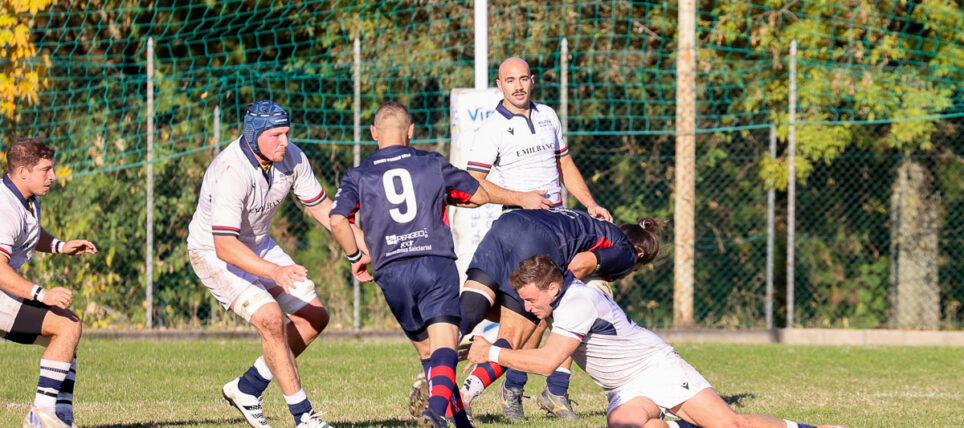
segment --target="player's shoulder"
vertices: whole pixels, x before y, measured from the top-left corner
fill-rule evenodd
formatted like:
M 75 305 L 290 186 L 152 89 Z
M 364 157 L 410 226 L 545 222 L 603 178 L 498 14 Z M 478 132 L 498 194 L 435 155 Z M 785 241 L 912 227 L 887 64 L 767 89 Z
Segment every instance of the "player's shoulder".
M 533 101 L 532 103 L 534 111 L 540 116 L 548 117 L 554 119 L 558 121 L 558 116 L 555 110 L 551 106 L 542 103 L 538 103 Z

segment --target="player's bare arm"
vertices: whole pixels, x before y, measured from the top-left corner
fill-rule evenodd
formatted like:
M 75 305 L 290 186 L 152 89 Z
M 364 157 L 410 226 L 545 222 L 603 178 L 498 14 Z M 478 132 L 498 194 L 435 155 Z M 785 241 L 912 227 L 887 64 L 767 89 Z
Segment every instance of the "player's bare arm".
M 490 202 L 489 194 L 488 193 L 483 186 L 480 185 L 477 191 L 472 196 L 468 201 L 464 202 L 458 202 L 453 200 L 451 204 L 457 207 L 470 208 L 475 208 Z
M 237 267 L 248 273 L 261 277 L 270 279 L 287 292 L 294 288 L 294 283 L 306 280 L 307 269 L 300 265 L 281 266 L 267 261 L 258 256 L 254 252 L 234 236 L 213 236 L 217 257 L 227 263 Z
M 90 254 L 96 254 L 98 251 L 95 245 L 89 241 L 85 240 L 74 240 L 62 241 L 52 236 L 51 234 L 41 227 L 37 245 L 34 249 L 41 252 L 56 253 L 60 253 L 74 255 L 89 253 Z
M 486 178 L 488 174 L 482 172 L 472 171 L 468 171 L 470 175 L 477 179 L 488 194 L 489 198 L 489 203 L 520 206 L 526 209 L 545 209 L 551 207 L 553 203 L 545 197 L 546 190 L 536 190 L 524 192 L 512 191 L 501 187 L 487 180 Z
M 570 156 L 564 156 L 558 160 L 558 164 L 560 171 L 560 179 L 567 190 L 572 195 L 581 203 L 586 207 L 588 213 L 597 218 L 612 222 L 613 218 L 609 211 L 595 202 L 578 168 Z
M 494 355 L 491 343 L 481 336 L 475 336 L 468 355 L 468 360 L 475 364 L 481 364 L 491 361 L 512 369 L 549 376 L 559 367 L 561 363 L 577 349 L 580 343 L 577 339 L 557 334 L 550 334 L 542 348 L 533 349 L 499 349 L 498 355 Z
M 371 261 L 370 257 L 367 253 L 367 249 L 363 252 L 361 248 L 358 244 L 359 237 L 355 235 L 354 230 L 358 230 L 343 215 L 335 215 L 331 216 L 331 231 L 336 240 L 352 261 L 352 256 L 359 258 L 352 262 L 352 272 L 356 279 L 362 282 L 370 281 L 374 279 L 367 270 L 367 266 Z
M 0 288 L 9 293 L 27 300 L 32 300 L 37 296 L 33 296 L 35 284 L 25 279 L 9 265 L 9 259 L 4 255 L 0 254 Z M 66 309 L 72 302 L 72 293 L 69 289 L 62 287 L 55 287 L 48 289 L 41 287 L 44 291 L 38 300 L 43 303 L 53 306 L 57 306 Z
M 598 264 L 597 258 L 595 254 L 587 251 L 576 254 L 570 262 L 567 268 L 570 270 L 577 279 L 583 279 L 595 271 Z

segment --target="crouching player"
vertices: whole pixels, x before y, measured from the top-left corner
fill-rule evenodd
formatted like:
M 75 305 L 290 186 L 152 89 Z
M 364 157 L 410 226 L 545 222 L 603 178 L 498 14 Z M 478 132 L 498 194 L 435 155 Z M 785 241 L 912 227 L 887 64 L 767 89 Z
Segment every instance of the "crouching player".
M 399 103 L 389 102 L 379 107 L 370 131 L 379 149 L 356 168 L 347 171 L 337 194 L 331 214 L 332 233 L 347 253 L 355 277 L 362 281 L 370 280 L 366 265 L 373 263 L 375 270 L 374 279 L 383 291 L 390 309 L 419 354 L 428 379 L 431 393 L 427 408 L 418 415 L 419 426 L 436 428 L 448 426 L 444 416 L 451 400 L 457 427 L 470 427 L 455 385 L 459 314 L 459 277 L 455 262 L 454 244 L 444 211 L 446 199 L 460 206 L 475 206 L 488 202 L 488 195 L 478 182 L 467 173 L 452 166 L 440 154 L 418 150 L 407 145 L 415 129 L 407 109 Z M 364 254 L 356 247 L 349 221 L 359 209 L 365 232 L 365 241 L 371 255 Z
M 669 345 L 654 333 L 633 323 L 618 305 L 594 288 L 585 286 L 569 272 L 563 273 L 550 257 L 542 255 L 525 259 L 511 275 L 510 282 L 524 302 L 526 310 L 543 320 L 551 317 L 553 329 L 542 348 L 515 350 L 494 346 L 478 336 L 471 346 L 468 357 L 474 363 L 494 362 L 518 370 L 548 375 L 570 355 L 605 392 L 609 401 L 607 421 L 609 427 L 683 428 L 706 427 L 815 428 L 811 426 L 761 415 L 743 415 L 735 413 L 712 388 L 710 384 Z M 680 421 L 665 422 L 660 417 L 666 410 L 680 417 Z
M 68 308 L 72 301 L 72 291 L 63 287 L 47 288 L 31 282 L 19 275 L 19 268 L 30 259 L 34 251 L 75 255 L 98 252 L 94 244 L 85 240 L 62 241 L 53 237 L 40 225 L 41 205 L 38 197 L 46 194 L 56 178 L 53 166 L 54 149 L 38 139 L 24 139 L 12 144 L 7 152 L 7 168 L 0 188 L 0 289 L 0 336 L 9 341 L 25 344 L 38 344 L 46 347 L 40 361 L 40 374 L 34 402 L 23 422 L 23 427 L 39 428 L 44 427 L 57 428 L 76 427 L 72 406 L 74 385 L 76 376 L 76 349 L 81 337 L 82 327 L 79 318 Z

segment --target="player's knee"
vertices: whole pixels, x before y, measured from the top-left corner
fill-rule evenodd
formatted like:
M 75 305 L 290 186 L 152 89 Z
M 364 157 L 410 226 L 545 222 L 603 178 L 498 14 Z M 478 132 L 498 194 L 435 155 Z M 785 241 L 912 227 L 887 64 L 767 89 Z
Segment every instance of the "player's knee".
M 284 326 L 285 322 L 280 309 L 277 305 L 264 305 L 254 313 L 250 320 L 251 324 L 256 328 L 263 337 L 270 337 L 272 338 L 283 337 L 284 333 Z
M 325 329 L 330 321 L 330 316 L 326 308 L 312 304 L 309 304 L 294 314 L 291 318 L 300 331 L 304 329 L 309 329 L 314 331 L 316 335 Z

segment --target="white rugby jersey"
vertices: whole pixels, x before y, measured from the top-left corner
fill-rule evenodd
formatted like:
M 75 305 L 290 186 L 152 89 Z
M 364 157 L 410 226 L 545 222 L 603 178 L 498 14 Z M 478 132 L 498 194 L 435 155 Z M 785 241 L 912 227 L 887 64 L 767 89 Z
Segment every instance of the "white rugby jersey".
M 476 132 L 474 140 L 469 148 L 467 170 L 486 173 L 496 170 L 501 180 L 495 183 L 509 190 L 518 191 L 545 190 L 548 198 L 555 204 L 561 203 L 561 189 L 557 159 L 569 155 L 559 119 L 555 111 L 547 105 L 531 102 L 529 118 L 510 112 L 500 101 L 496 109 L 496 114 L 491 114 L 481 125 Z
M 205 172 L 200 191 L 198 205 L 189 227 L 188 250 L 215 250 L 213 235 L 235 236 L 253 250 L 260 247 L 268 233 L 273 218 L 279 206 L 293 189 L 296 196 L 307 206 L 316 206 L 326 199 L 325 191 L 314 175 L 306 156 L 296 145 L 289 143 L 283 161 L 272 163 L 267 172 L 262 168 L 254 154 L 242 137 L 230 143 L 212 162 Z
M 40 223 L 41 206 L 38 198 L 32 196 L 30 201 L 26 200 L 7 175 L 4 175 L 0 187 L 0 226 L 0 252 L 8 258 L 8 264 L 16 271 L 30 259 L 38 242 L 41 228 Z
M 580 344 L 572 356 L 575 362 L 588 373 L 594 381 L 607 391 L 620 387 L 646 368 L 653 358 L 673 351 L 672 347 L 654 333 L 629 320 L 624 311 L 612 300 L 607 298 L 597 289 L 586 286 L 580 281 L 572 278 L 572 283 L 555 302 L 551 318 L 551 332 L 580 340 Z

